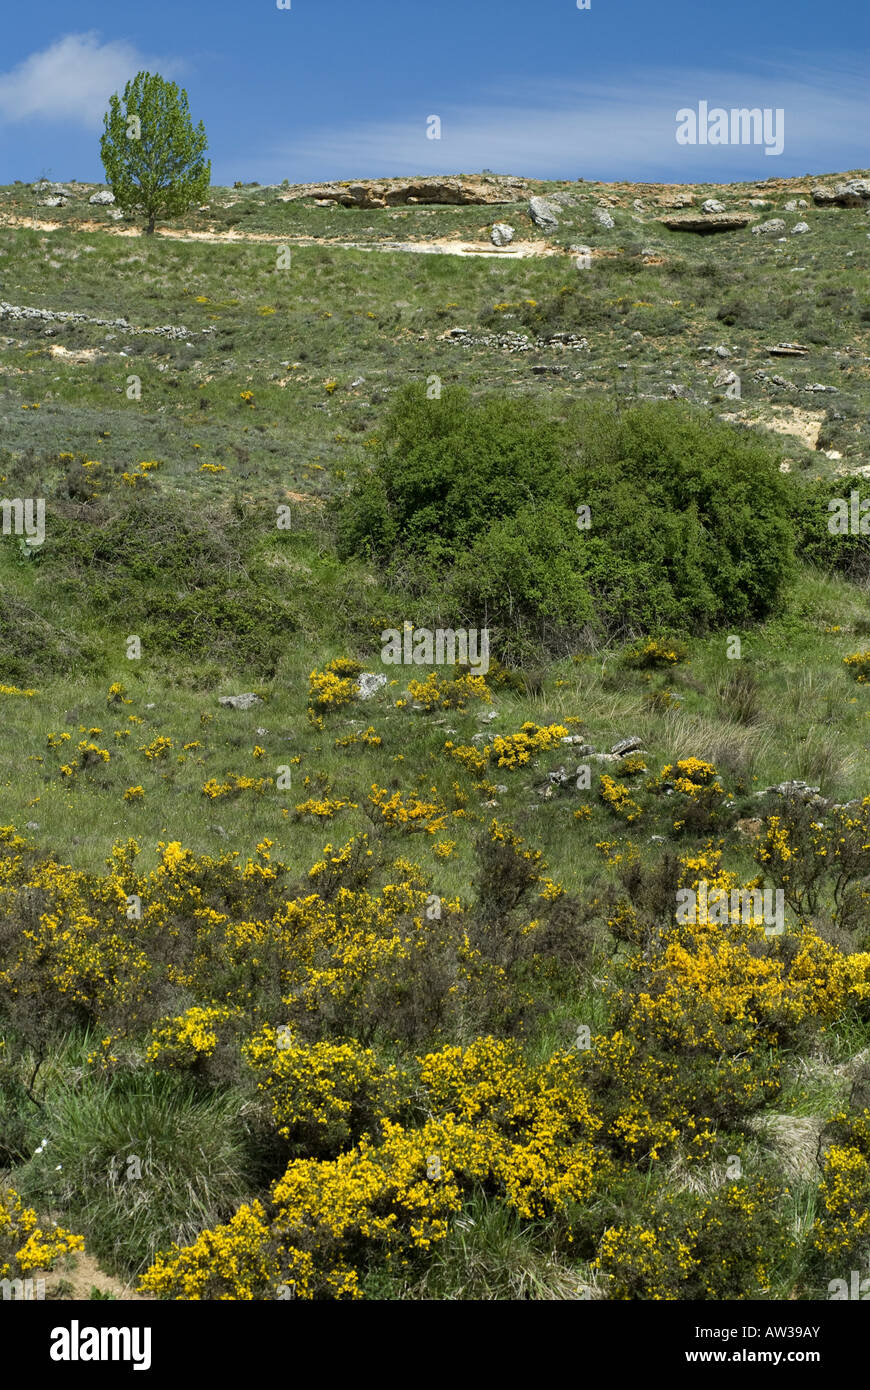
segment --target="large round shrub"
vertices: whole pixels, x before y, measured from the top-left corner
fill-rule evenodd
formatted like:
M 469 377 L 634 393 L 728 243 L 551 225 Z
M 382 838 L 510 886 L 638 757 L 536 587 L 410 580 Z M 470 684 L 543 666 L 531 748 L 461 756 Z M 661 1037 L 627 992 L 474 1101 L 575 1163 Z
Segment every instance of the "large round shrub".
M 569 629 L 593 623 L 603 634 L 664 627 L 697 630 L 761 618 L 775 607 L 792 564 L 793 545 L 787 481 L 779 472 L 773 445 L 672 402 L 643 405 L 622 412 L 609 405 L 578 403 L 559 419 L 536 401 L 492 397 L 476 405 L 463 390 L 446 390 L 439 400 L 428 400 L 421 388 L 409 387 L 396 399 L 372 468 L 361 476 L 338 510 L 339 545 L 344 555 L 368 552 L 395 573 L 438 595 L 445 618 L 472 626 L 487 623 Z

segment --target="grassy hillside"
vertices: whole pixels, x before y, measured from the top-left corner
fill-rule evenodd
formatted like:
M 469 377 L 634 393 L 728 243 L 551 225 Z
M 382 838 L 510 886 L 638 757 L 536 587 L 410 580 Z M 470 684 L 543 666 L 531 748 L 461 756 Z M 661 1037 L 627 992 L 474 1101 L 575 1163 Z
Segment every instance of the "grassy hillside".
M 207 206 L 152 238 L 88 202 L 85 185 L 58 209 L 21 184 L 0 190 L 0 497 L 45 500 L 45 543 L 0 535 L 0 865 L 0 1167 L 34 1213 L 79 1235 L 106 1275 L 156 1296 L 447 1298 L 817 1298 L 866 1259 L 870 1158 L 870 536 L 830 536 L 828 499 L 870 498 L 870 221 L 862 208 L 815 207 L 811 179 L 705 188 L 529 183 L 529 191 L 562 198 L 555 232 L 541 232 L 521 205 L 328 208 L 285 188 L 213 189 Z M 673 514 L 697 518 L 700 551 L 737 542 L 733 590 L 701 617 L 682 593 L 684 621 L 652 621 L 654 524 L 644 511 L 669 438 L 702 455 L 714 492 L 733 457 L 732 499 L 751 464 L 750 498 L 715 526 L 694 493 Z M 383 663 L 381 633 L 404 626 L 490 629 L 491 667 L 483 673 Z M 783 890 L 784 931 L 737 913 L 712 926 L 677 919 L 678 892 L 700 886 Z M 614 525 L 580 617 L 574 478 Z M 702 237 L 661 223 L 686 196 L 754 216 L 745 229 Z M 362 504 L 377 484 L 395 531 L 379 550 Z M 468 536 L 446 532 L 493 477 L 499 484 Z M 762 486 L 783 526 L 745 539 Z M 446 451 L 425 451 L 442 407 L 462 422 Z M 488 243 L 492 222 L 510 222 L 523 255 L 501 254 Z M 456 469 L 444 515 L 428 495 L 440 463 Z M 19 1212 L 0 1259 L 28 1267 Z M 505 579 L 485 598 L 482 533 Z M 745 597 L 781 558 L 763 615 Z M 520 484 L 505 461 L 514 449 L 534 466 Z M 673 570 L 709 567 L 689 544 Z M 363 699 L 360 672 L 387 678 Z M 751 229 L 781 215 L 786 233 Z

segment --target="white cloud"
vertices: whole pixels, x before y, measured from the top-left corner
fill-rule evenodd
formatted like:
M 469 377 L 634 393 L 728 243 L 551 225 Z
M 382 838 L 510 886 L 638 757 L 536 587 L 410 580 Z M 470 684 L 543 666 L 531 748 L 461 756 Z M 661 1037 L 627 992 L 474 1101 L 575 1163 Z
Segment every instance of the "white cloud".
M 867 104 L 865 78 L 844 65 L 829 69 L 782 66 L 776 72 L 652 71 L 625 74 L 611 84 L 514 83 L 511 89 L 489 90 L 475 106 L 447 105 L 440 112 L 444 134 L 440 141 L 426 139 L 427 108 L 402 119 L 357 123 L 340 128 L 321 127 L 299 133 L 299 138 L 269 154 L 268 173 L 293 179 L 468 172 L 484 168 L 537 177 L 688 181 L 697 180 L 703 167 L 713 179 L 725 181 L 775 176 L 786 172 L 857 167 L 861 163 Z M 711 106 L 784 108 L 784 156 L 764 157 L 761 147 L 678 146 L 675 139 L 677 110 L 696 106 L 703 99 Z
M 101 41 L 97 32 L 66 35 L 41 51 L 30 55 L 11 71 L 0 75 L 0 117 L 8 122 L 37 119 L 70 122 L 90 128 L 99 128 L 110 96 L 141 70 L 158 70 L 167 77 L 180 66 L 173 60 L 146 58 L 131 44 L 122 40 Z

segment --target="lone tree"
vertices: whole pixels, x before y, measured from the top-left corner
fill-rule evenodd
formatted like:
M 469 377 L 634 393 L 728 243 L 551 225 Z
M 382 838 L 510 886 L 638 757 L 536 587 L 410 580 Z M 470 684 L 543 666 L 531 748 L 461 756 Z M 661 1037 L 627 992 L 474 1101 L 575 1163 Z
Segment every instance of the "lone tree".
M 153 234 L 157 217 L 178 216 L 208 194 L 212 164 L 204 158 L 208 143 L 202 122 L 194 128 L 189 112 L 187 92 L 156 74 L 141 72 L 125 86 L 122 98 L 114 94 L 104 118 L 104 132 L 101 138 L 101 156 L 107 179 L 120 209 L 126 213 L 140 213 L 146 220 L 146 233 Z

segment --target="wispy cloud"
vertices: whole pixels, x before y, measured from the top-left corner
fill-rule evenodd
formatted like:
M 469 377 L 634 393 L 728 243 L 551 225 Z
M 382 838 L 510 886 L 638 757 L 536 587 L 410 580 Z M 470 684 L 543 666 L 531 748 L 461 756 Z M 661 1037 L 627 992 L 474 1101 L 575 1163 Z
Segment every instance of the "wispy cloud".
M 70 122 L 92 129 L 99 127 L 110 96 L 140 70 L 159 70 L 164 77 L 181 70 L 178 60 L 147 58 L 131 44 L 122 40 L 101 41 L 98 33 L 88 32 L 64 36 L 46 48 L 29 56 L 11 71 L 0 75 L 0 119 L 9 122 L 37 120 Z
M 701 177 L 725 181 L 815 170 L 856 167 L 866 157 L 866 78 L 850 69 L 778 68 L 766 65 L 755 75 L 723 71 L 645 71 L 625 74 L 613 82 L 577 85 L 563 82 L 513 85 L 510 90 L 490 88 L 475 105 L 457 105 L 377 122 L 360 121 L 338 127 L 306 128 L 297 138 L 270 152 L 260 163 L 261 177 L 319 178 L 418 174 L 482 169 L 544 177 L 691 181 Z M 784 109 L 785 146 L 781 157 L 766 157 L 761 146 L 677 146 L 675 112 L 704 100 L 712 106 Z M 434 113 L 442 118 L 442 140 L 426 139 L 426 117 Z

